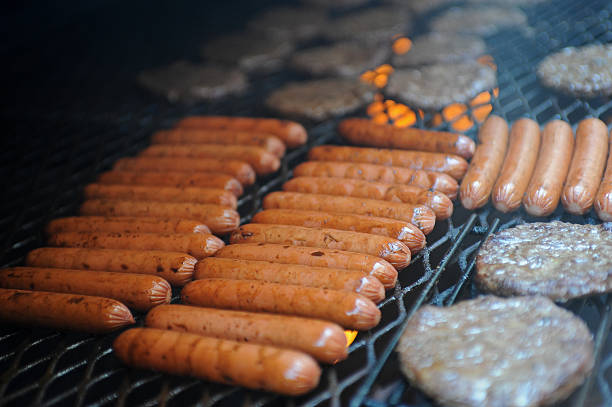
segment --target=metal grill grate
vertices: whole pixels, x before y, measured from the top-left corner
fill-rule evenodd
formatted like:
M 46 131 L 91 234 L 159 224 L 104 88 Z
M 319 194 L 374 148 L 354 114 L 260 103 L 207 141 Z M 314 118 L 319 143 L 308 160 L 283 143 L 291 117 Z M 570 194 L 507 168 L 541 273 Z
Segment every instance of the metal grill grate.
M 0 334 L 0 404 L 13 405 L 171 405 L 327 405 L 338 406 L 361 401 L 368 406 L 431 405 L 426 397 L 408 385 L 399 373 L 397 360 L 392 351 L 403 323 L 423 302 L 446 305 L 478 294 L 470 280 L 475 254 L 481 242 L 495 230 L 534 220 L 523 211 L 503 216 L 488 206 L 472 214 L 457 205 L 452 218 L 439 223 L 428 237 L 428 246 L 414 258 L 410 267 L 401 273 L 398 285 L 380 305 L 383 317 L 379 326 L 356 337 L 346 361 L 325 368 L 319 387 L 309 395 L 293 399 L 185 378 L 129 369 L 121 365 L 112 354 L 111 345 L 116 335 L 97 336 L 1 326 Z M 10 182 L 4 187 L 5 197 L 0 204 L 0 265 L 5 266 L 19 265 L 28 251 L 43 245 L 42 228 L 50 219 L 75 214 L 81 201 L 82 188 L 120 157 L 134 154 L 145 147 L 152 131 L 188 114 L 205 113 L 262 115 L 261 100 L 268 91 L 293 77 L 288 72 L 257 78 L 251 92 L 243 98 L 191 108 L 169 106 L 161 102 L 151 102 L 150 97 L 134 89 L 126 89 L 126 101 L 109 107 L 112 91 L 100 97 L 105 103 L 90 108 L 98 113 L 92 116 L 73 109 L 67 101 L 96 61 L 91 59 L 74 67 L 76 79 L 53 111 L 2 110 L 12 138 L 2 150 L 2 171 Z M 559 0 L 525 8 L 531 29 L 527 31 L 509 30 L 487 39 L 488 49 L 498 66 L 499 97 L 494 103 L 494 112 L 511 121 L 526 115 L 542 123 L 554 118 L 566 119 L 573 125 L 586 116 L 595 116 L 612 123 L 612 101 L 604 97 L 583 101 L 545 90 L 535 77 L 534 66 L 547 54 L 569 45 L 612 41 L 612 4 L 603 0 L 588 3 Z M 601 362 L 585 385 L 564 404 L 580 406 L 612 405 L 612 339 L 608 337 L 612 320 L 612 295 L 567 303 L 567 307 L 584 318 L 596 336 L 596 349 Z M 304 159 L 309 148 L 317 144 L 341 142 L 334 135 L 335 121 L 330 121 L 309 128 L 309 145 L 289 152 L 279 173 L 261 180 L 239 200 L 239 209 L 244 223 L 258 210 L 264 195 L 280 187 L 291 175 L 291 169 Z M 559 209 L 549 218 L 578 223 L 599 223 L 592 213 L 582 217 L 571 216 Z M 467 133 L 474 138 L 476 128 Z

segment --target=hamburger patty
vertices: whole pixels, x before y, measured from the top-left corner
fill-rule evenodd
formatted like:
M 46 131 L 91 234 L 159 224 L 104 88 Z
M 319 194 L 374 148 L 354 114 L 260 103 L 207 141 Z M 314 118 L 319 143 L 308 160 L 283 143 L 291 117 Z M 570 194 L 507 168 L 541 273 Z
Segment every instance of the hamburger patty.
M 399 55 L 394 56 L 393 61 L 393 66 L 413 66 L 436 63 L 457 62 L 468 60 L 475 60 L 481 55 L 485 53 L 486 46 L 484 41 L 480 38 L 476 36 L 444 33 L 431 33 L 419 37 L 415 39 L 409 52 Z
M 481 35 L 492 35 L 503 29 L 509 28 L 515 26 L 521 26 L 526 25 L 527 21 L 526 15 L 521 11 L 517 9 L 491 6 L 471 6 L 473 7 L 452 8 L 433 20 L 430 25 L 431 31 L 444 32 L 452 32 Z

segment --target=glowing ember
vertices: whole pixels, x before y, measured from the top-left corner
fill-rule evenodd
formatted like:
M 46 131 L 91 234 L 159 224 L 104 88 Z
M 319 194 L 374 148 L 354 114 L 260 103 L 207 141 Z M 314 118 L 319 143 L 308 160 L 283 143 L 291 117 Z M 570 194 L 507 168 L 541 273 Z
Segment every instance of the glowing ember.
M 347 342 L 347 347 L 351 345 L 356 337 L 358 333 L 358 331 L 344 330 Z
M 406 53 L 410 50 L 412 46 L 412 42 L 409 38 L 405 37 L 398 37 L 394 42 L 392 46 L 393 52 L 398 55 L 401 55 Z
M 480 57 L 477 60 L 480 64 L 488 66 L 494 70 L 496 71 L 497 70 L 497 66 L 494 61 L 493 57 L 490 55 L 484 55 Z
M 392 74 L 394 69 L 388 64 L 384 64 L 372 70 L 365 71 L 361 76 L 361 80 L 366 83 L 372 84 L 379 89 L 385 87 L 388 82 L 388 78 L 390 74 Z

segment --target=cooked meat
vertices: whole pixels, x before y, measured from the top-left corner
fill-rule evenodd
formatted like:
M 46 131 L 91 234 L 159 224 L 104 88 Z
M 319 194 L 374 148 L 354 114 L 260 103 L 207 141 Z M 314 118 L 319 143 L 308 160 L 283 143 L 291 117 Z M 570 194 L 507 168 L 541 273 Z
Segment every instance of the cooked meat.
M 333 40 L 360 40 L 372 42 L 391 41 L 394 36 L 398 34 L 404 34 L 411 29 L 411 20 L 409 15 L 400 8 L 394 7 L 376 7 L 344 15 L 332 21 L 327 25 L 326 36 Z
M 469 60 L 476 60 L 476 58 L 485 53 L 486 46 L 484 41 L 479 37 L 468 35 L 462 35 L 454 33 L 431 33 L 419 37 L 415 39 L 409 52 L 401 55 L 394 56 L 393 61 L 393 66 L 413 66 L 437 63 L 459 62 Z
M 311 7 L 277 7 L 263 12 L 249 22 L 248 27 L 254 30 L 265 34 L 269 36 L 275 36 L 287 40 L 305 41 L 316 37 L 320 35 L 328 24 L 327 14 L 325 11 Z
M 516 26 L 523 26 L 527 24 L 527 19 L 524 13 L 518 9 L 490 6 L 471 6 L 473 7 L 452 8 L 431 21 L 430 26 L 431 31 L 444 32 L 453 32 L 469 34 L 486 35 L 492 35 L 504 29 Z

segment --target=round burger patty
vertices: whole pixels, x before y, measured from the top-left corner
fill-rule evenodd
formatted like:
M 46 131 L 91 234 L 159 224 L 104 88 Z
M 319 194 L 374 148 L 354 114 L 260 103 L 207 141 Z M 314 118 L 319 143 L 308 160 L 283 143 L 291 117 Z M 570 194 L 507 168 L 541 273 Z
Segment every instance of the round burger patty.
M 496 84 L 496 74 L 494 69 L 472 61 L 468 62 L 429 65 L 414 69 L 396 70 L 390 78 L 387 93 L 400 99 L 413 107 L 429 110 L 438 110 L 452 103 L 466 103 L 481 92 L 494 88 Z
M 394 56 L 393 61 L 393 66 L 414 66 L 427 64 L 440 63 L 456 62 L 468 60 L 475 60 L 481 55 L 485 53 L 486 47 L 485 42 L 480 38 L 476 36 L 466 35 L 462 35 L 454 33 L 431 33 L 419 37 L 415 39 L 409 52 L 401 55 Z
M 290 83 L 272 93 L 266 100 L 266 105 L 270 108 L 289 117 L 304 118 L 314 120 L 323 120 L 336 115 L 343 115 L 358 109 L 367 103 L 373 96 L 373 88 L 354 79 L 321 79 L 308 81 Z
M 430 306 L 423 307 L 410 319 L 397 347 L 402 371 L 412 383 L 444 406 L 530 406 L 547 405 L 566 398 L 582 382 L 594 366 L 592 336 L 584 322 L 570 312 L 559 307 L 546 297 L 519 297 L 504 299 L 492 296 L 484 296 L 445 308 Z
M 564 48 L 559 52 L 548 56 L 538 66 L 538 76 L 545 85 L 574 95 L 589 97 L 600 95 L 612 95 L 612 44 L 603 45 L 595 44 L 582 47 L 572 47 Z
M 330 22 L 327 27 L 326 36 L 333 40 L 360 40 L 372 42 L 391 41 L 394 36 L 400 34 L 404 34 L 410 30 L 411 20 L 408 14 L 400 9 L 393 7 L 375 7 L 347 14 Z
M 320 35 L 328 24 L 327 12 L 311 7 L 278 7 L 263 12 L 249 22 L 248 27 L 269 36 L 277 36 L 285 40 L 292 40 L 303 41 L 311 39 Z
M 482 246 L 477 257 L 476 283 L 484 290 L 504 296 L 536 294 L 543 295 L 556 300 L 563 300 L 612 291 L 612 222 L 599 225 L 581 225 L 555 221 L 548 223 L 530 223 L 507 229 L 492 235 Z
M 525 25 L 527 21 L 526 15 L 521 11 L 517 9 L 491 6 L 472 6 L 474 7 L 452 8 L 433 20 L 430 25 L 431 31 L 444 32 L 455 32 L 468 34 L 485 35 L 492 35 L 503 29 L 515 26 Z

